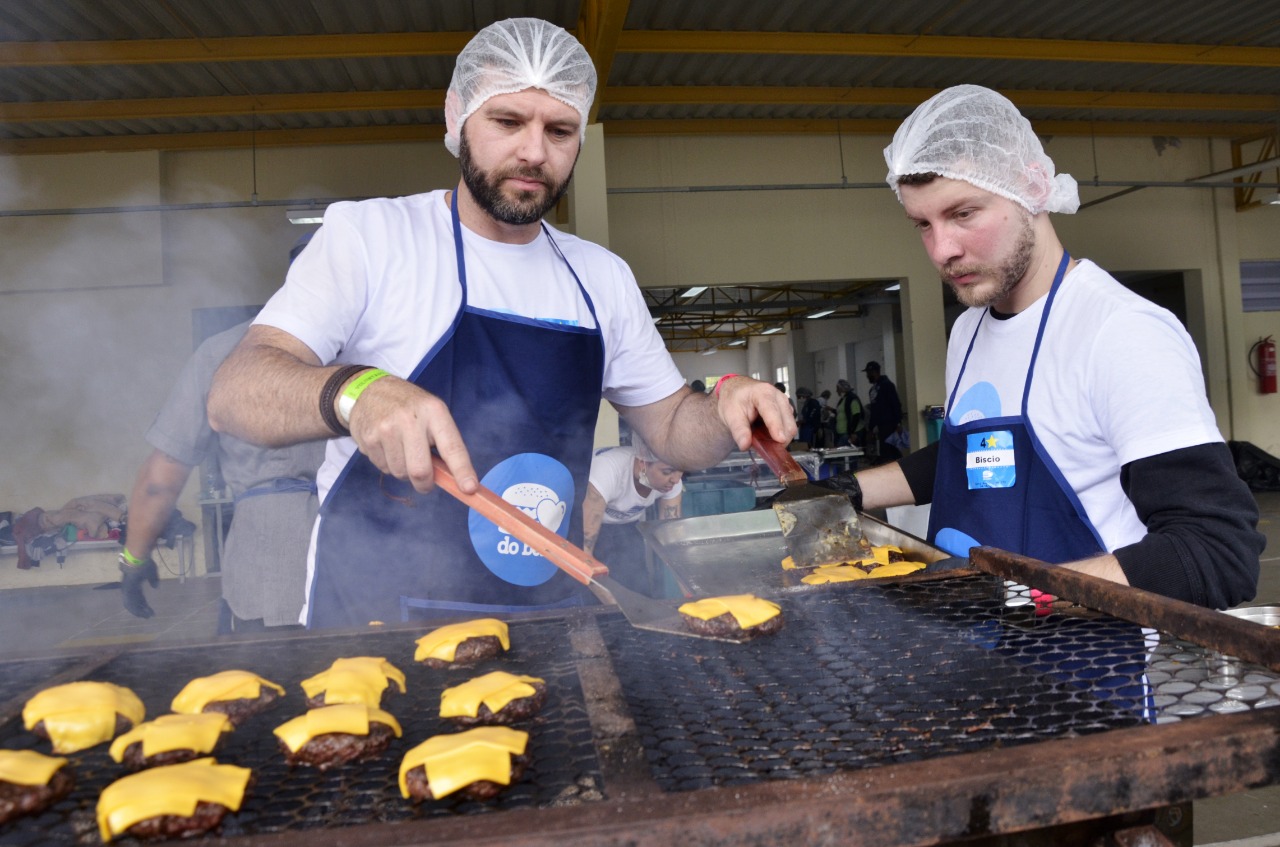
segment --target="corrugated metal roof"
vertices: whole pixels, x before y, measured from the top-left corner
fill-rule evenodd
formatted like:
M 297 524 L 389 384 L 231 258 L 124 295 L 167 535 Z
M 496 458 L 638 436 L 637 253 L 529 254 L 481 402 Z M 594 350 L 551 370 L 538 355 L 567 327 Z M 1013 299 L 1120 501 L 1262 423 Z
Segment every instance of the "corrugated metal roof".
M 1051 122 L 1055 134 L 1108 132 L 1240 136 L 1274 132 L 1280 113 L 1280 20 L 1274 0 L 1167 1 L 1154 8 L 1147 0 L 863 0 L 689 2 L 685 0 L 360 0 L 8 0 L 0 5 L 0 153 L 221 146 L 354 142 L 399 138 L 388 127 L 436 138 L 455 52 L 471 33 L 497 19 L 526 15 L 543 17 L 576 32 L 607 76 L 596 105 L 607 132 L 836 131 L 883 131 L 933 91 L 963 80 L 1004 90 L 1034 122 Z

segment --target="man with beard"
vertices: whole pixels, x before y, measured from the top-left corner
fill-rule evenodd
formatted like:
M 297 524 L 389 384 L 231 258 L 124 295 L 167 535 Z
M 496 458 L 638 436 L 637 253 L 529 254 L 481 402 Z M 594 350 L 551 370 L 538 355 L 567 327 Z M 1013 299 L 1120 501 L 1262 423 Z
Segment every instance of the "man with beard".
M 1199 357 L 1187 332 L 1172 314 L 1134 294 L 1089 260 L 1070 257 L 1058 239 L 1048 213 L 1074 213 L 1079 204 L 1076 182 L 1056 169 L 1026 120 L 1006 98 L 983 87 L 964 85 L 945 90 L 917 108 L 887 147 L 888 179 L 944 281 L 968 309 L 957 321 L 948 342 L 946 424 L 940 441 L 899 461 L 857 474 L 866 508 L 932 502 L 928 539 L 959 557 L 974 545 L 994 546 L 1204 606 L 1225 609 L 1255 596 L 1264 537 L 1257 532 L 1257 504 L 1239 477 L 1207 401 Z
M 596 88 L 596 72 L 585 49 L 565 30 L 541 20 L 521 17 L 481 29 L 459 55 L 445 102 L 446 147 L 460 158 L 461 179 L 455 190 L 329 206 L 322 227 L 218 375 L 208 403 L 213 427 L 254 442 L 272 445 L 331 438 L 317 481 L 323 506 L 313 534 L 304 622 L 312 626 L 362 626 L 374 621 L 557 608 L 589 600 L 581 586 L 500 528 L 434 488 L 433 449 L 467 493 L 482 483 L 554 531 L 579 543 L 596 416 L 603 396 L 661 457 L 681 468 L 709 467 L 733 449 L 749 446 L 751 421 L 761 418 L 778 441 L 788 442 L 796 430 L 786 399 L 769 385 L 741 377 L 724 378 L 713 395 L 692 395 L 655 330 L 642 296 L 626 263 L 599 246 L 554 230 L 541 220 L 567 190 Z

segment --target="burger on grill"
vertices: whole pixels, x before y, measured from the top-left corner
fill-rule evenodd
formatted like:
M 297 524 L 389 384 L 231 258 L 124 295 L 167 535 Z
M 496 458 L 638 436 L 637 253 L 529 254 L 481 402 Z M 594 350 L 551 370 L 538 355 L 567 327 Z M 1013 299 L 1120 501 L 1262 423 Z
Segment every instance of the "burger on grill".
M 327 670 L 305 680 L 301 684 L 306 695 L 308 708 L 353 703 L 376 707 L 380 706 L 384 694 L 392 681 L 402 695 L 405 691 L 405 674 L 384 658 L 372 657 L 337 658 Z
M 231 732 L 234 728 L 228 715 L 216 712 L 195 714 L 169 714 L 139 725 L 114 740 L 109 750 L 112 759 L 123 764 L 131 771 L 188 761 L 213 753 L 224 733 Z
M 24 705 L 23 714 L 25 728 L 52 742 L 52 750 L 57 753 L 71 753 L 93 747 L 143 721 L 146 710 L 141 700 L 130 689 L 104 682 L 80 681 L 52 687 L 39 692 Z
M 900 547 L 893 545 L 880 545 L 871 548 L 871 554 L 863 558 L 846 562 L 837 562 L 819 566 L 800 581 L 811 584 L 852 581 L 869 576 L 875 578 L 906 575 L 925 568 L 927 563 L 910 560 Z M 782 561 L 783 570 L 797 569 L 793 557 L 787 556 Z
M 708 598 L 681 605 L 678 610 L 687 627 L 696 634 L 719 638 L 744 641 L 764 635 L 774 634 L 782 628 L 784 621 L 779 604 L 749 594 Z
M 252 776 L 251 769 L 217 763 L 213 758 L 202 758 L 188 762 L 151 768 L 119 779 L 101 792 L 97 807 L 97 820 L 103 842 L 122 835 L 145 839 L 170 839 L 200 835 L 216 827 L 228 811 L 238 811 Z
M 506 725 L 532 717 L 540 711 L 546 700 L 547 688 L 545 680 L 530 676 L 519 676 L 502 671 L 497 671 L 472 679 L 461 685 L 444 690 L 441 697 L 440 716 L 464 727 L 483 725 Z
M 37 814 L 68 795 L 74 786 L 75 780 L 70 770 L 64 767 L 68 763 L 66 758 L 48 756 L 32 751 L 0 750 L 0 826 L 24 815 Z
M 310 765 L 322 771 L 355 760 L 373 757 L 385 750 L 393 738 L 402 735 L 402 730 L 395 717 L 380 709 L 360 704 L 342 704 L 314 709 L 281 725 L 274 730 L 289 765 Z
M 467 667 L 497 656 L 504 651 L 510 649 L 509 632 L 506 623 L 492 618 L 484 618 L 440 627 L 417 640 L 414 659 L 436 669 L 451 667 Z
M 172 701 L 171 708 L 174 712 L 185 714 L 196 714 L 204 712 L 217 712 L 227 715 L 235 727 L 239 727 L 250 717 L 266 709 L 284 694 L 284 688 L 248 671 L 238 670 L 229 670 L 190 681 Z
M 435 736 L 407 752 L 400 765 L 399 782 L 402 796 L 415 802 L 444 798 L 456 792 L 472 800 L 484 800 L 492 798 L 519 779 L 530 762 L 527 752 L 528 733 L 510 728 L 493 726 L 474 728 L 461 733 Z

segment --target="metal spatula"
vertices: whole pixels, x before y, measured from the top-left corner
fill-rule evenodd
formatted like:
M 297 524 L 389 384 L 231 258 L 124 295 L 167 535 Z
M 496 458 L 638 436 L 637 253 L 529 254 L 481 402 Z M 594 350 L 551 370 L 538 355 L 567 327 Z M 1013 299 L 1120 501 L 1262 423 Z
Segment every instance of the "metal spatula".
M 618 606 L 632 627 L 688 637 L 728 641 L 732 639 L 697 634 L 686 628 L 680 614 L 674 606 L 652 599 L 627 588 L 608 576 L 608 567 L 583 550 L 546 528 L 482 485 L 476 494 L 465 494 L 458 487 L 455 479 L 439 457 L 433 456 L 435 479 L 441 488 L 521 541 L 589 588 L 601 602 Z
M 802 568 L 858 560 L 870 554 L 871 546 L 864 536 L 857 511 L 847 496 L 812 484 L 806 473 L 784 446 L 772 439 L 763 423 L 757 421 L 752 430 L 752 446 L 784 486 L 784 490 L 773 499 L 772 506 L 780 522 L 784 542 L 796 566 Z

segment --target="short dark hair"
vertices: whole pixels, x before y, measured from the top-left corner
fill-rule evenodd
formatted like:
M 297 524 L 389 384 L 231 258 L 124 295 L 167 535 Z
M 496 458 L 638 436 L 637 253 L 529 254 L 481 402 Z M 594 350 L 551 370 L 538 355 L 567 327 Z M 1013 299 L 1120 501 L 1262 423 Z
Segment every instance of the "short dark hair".
M 896 181 L 896 186 L 914 186 L 927 185 L 941 176 L 934 172 L 923 172 L 925 173 L 906 174 L 899 176 Z

